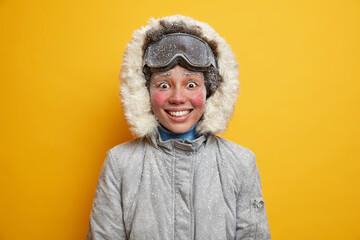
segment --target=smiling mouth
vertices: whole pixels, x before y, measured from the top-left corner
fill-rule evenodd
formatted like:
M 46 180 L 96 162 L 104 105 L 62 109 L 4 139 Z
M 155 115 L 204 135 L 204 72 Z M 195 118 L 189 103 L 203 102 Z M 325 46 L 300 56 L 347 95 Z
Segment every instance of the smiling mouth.
M 175 117 L 181 117 L 186 115 L 190 113 L 190 110 L 187 110 L 183 111 L 166 111 L 170 116 Z

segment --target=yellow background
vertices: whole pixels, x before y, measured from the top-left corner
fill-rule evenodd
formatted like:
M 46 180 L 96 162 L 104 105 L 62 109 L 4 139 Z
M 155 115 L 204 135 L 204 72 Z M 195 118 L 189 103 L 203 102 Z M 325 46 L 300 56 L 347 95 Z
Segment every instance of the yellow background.
M 115 0 L 102 1 L 56 0 L 0 0 L 0 77 L 1 81 L 0 122 L 1 139 L 0 186 L 0 240 L 33 239 L 84 239 L 87 232 L 89 215 L 97 180 L 106 151 L 116 145 L 132 138 L 125 121 L 118 97 L 118 78 L 123 51 L 134 30 L 145 24 L 149 18 L 179 13 L 210 23 L 232 46 L 240 65 L 241 94 L 225 137 L 254 151 L 262 177 L 263 189 L 272 236 L 275 240 L 300 239 L 360 239 L 360 142 L 359 115 L 360 87 L 360 2 L 356 0 L 332 1 L 240 0 L 204 1 L 184 0 L 180 1 L 150 0 L 145 1 Z

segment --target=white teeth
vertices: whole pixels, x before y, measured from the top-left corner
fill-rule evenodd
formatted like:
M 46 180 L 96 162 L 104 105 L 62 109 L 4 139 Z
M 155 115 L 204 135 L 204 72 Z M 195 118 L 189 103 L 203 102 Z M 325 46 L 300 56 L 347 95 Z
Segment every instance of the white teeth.
M 168 113 L 172 116 L 180 117 L 185 115 L 189 113 L 191 111 L 186 110 L 188 111 L 169 111 Z

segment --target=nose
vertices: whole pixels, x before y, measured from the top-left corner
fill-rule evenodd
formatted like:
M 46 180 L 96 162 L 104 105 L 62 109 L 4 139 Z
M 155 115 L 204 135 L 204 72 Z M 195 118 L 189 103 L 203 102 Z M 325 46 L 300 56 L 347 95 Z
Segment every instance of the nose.
M 177 88 L 174 89 L 170 98 L 169 97 L 169 102 L 173 104 L 181 104 L 186 102 L 186 98 L 182 89 L 177 87 Z

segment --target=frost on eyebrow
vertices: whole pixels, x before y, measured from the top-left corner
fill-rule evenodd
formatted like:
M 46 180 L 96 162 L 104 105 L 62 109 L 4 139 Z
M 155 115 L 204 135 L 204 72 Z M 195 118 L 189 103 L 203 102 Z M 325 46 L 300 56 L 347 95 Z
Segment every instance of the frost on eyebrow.
M 171 77 L 171 74 L 169 73 L 155 73 L 155 77 L 154 75 L 153 80 L 155 80 L 159 77 L 162 76 L 166 76 Z
M 186 76 L 197 75 L 202 76 L 202 73 L 198 72 L 184 72 L 185 77 Z

